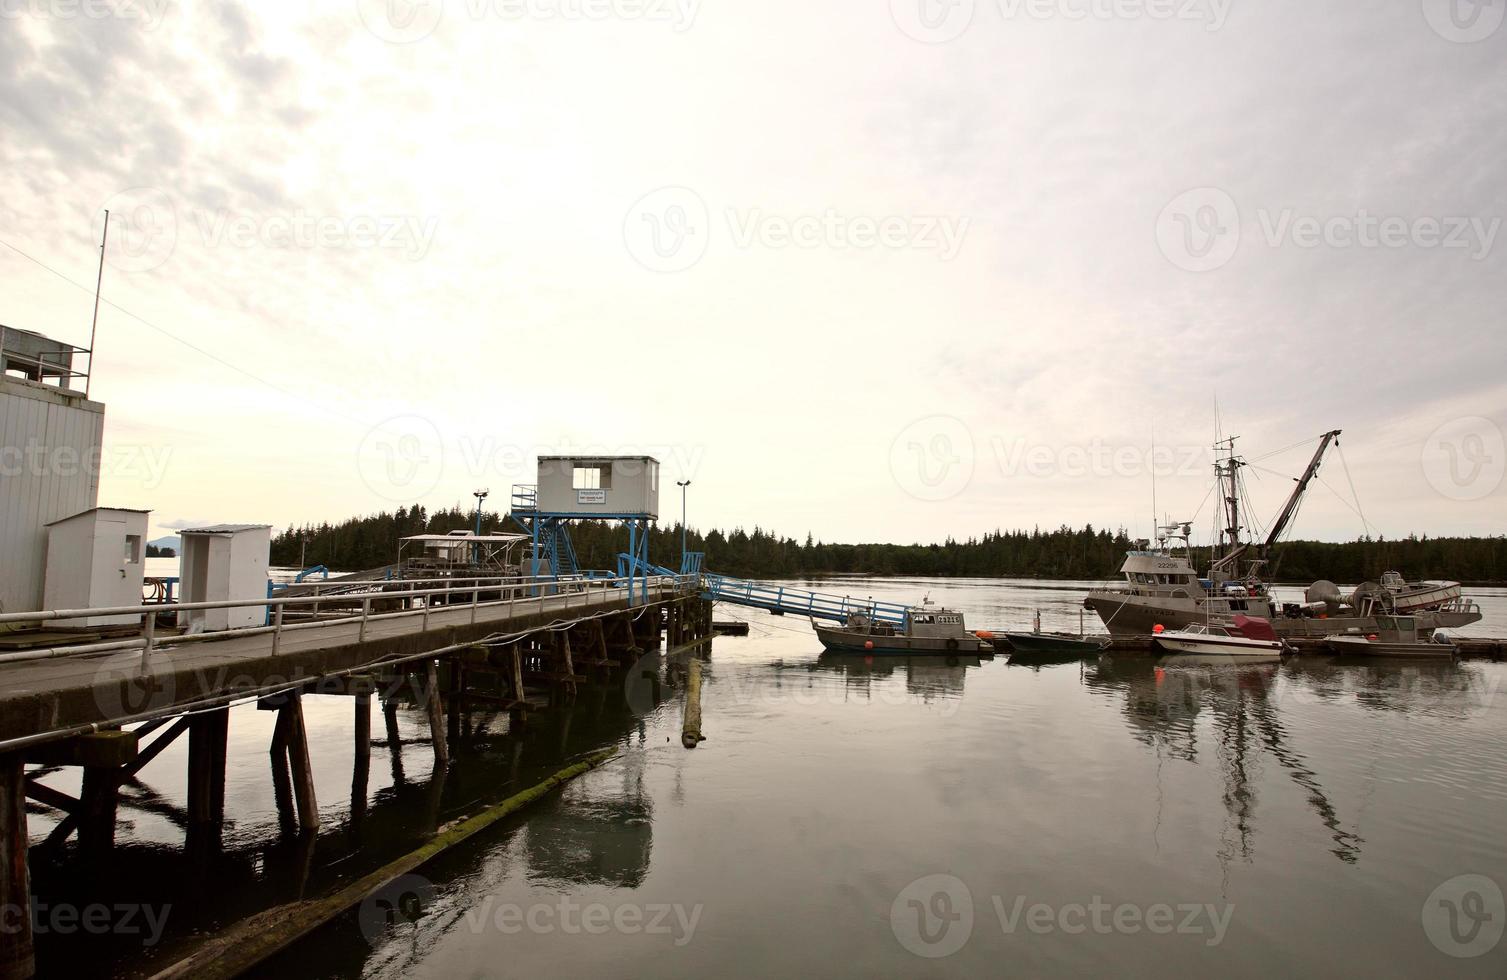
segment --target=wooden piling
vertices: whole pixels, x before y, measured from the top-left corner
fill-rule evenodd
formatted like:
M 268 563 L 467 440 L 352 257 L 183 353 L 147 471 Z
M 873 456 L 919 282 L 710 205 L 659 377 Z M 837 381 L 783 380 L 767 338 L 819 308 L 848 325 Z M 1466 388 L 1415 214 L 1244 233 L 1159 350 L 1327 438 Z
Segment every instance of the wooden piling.
M 221 708 L 191 716 L 189 725 L 188 768 L 188 807 L 187 850 L 201 856 L 217 849 L 221 841 L 224 821 L 229 709 Z
M 0 927 L 5 931 L 0 945 L 0 980 L 27 980 L 36 974 L 32 930 L 23 758 L 19 753 L 0 756 Z
M 359 690 L 354 697 L 354 759 L 350 811 L 352 825 L 360 824 L 366 813 L 371 751 L 371 693 Z
M 301 696 L 295 692 L 289 694 L 287 701 L 279 711 L 287 720 L 284 731 L 285 745 L 291 772 L 293 796 L 297 807 L 298 825 L 304 831 L 317 830 L 319 823 L 318 811 L 305 723 L 302 708 Z M 280 716 L 279 725 L 284 725 Z
M 449 752 L 444 714 L 435 662 L 431 660 L 426 663 L 425 698 L 436 768 L 447 766 L 449 759 Z
M 700 741 L 704 740 L 701 728 L 701 676 L 702 664 L 699 658 L 691 656 L 687 665 L 687 680 L 685 694 L 685 709 L 682 738 L 682 743 L 685 748 L 694 749 Z

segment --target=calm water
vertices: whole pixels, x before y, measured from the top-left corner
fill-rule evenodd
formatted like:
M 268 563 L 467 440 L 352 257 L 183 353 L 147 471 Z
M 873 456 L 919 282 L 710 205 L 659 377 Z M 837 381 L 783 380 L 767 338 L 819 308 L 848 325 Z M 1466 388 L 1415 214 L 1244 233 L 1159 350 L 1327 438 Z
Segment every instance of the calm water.
M 67 944 L 44 936 L 40 952 L 56 968 L 147 970 L 181 951 L 190 935 L 299 894 L 317 895 L 423 838 L 435 826 L 527 785 L 594 747 L 618 744 L 621 756 L 534 809 L 424 867 L 406 884 L 420 913 L 387 916 L 374 904 L 333 924 L 263 968 L 265 976 L 581 976 L 952 975 L 967 973 L 1268 976 L 1281 970 L 1371 976 L 1507 976 L 1506 908 L 1492 886 L 1507 887 L 1506 664 L 1338 664 L 1319 657 L 1250 668 L 1178 668 L 1136 656 L 1031 668 L 996 661 L 949 663 L 824 658 L 805 621 L 727 607 L 717 617 L 749 619 L 752 636 L 716 639 L 704 672 L 705 743 L 693 752 L 679 746 L 682 702 L 662 661 L 644 663 L 668 683 L 584 690 L 573 708 L 538 713 L 519 737 L 499 718 L 463 742 L 444 781 L 432 781 L 425 726 L 415 711 L 402 712 L 402 773 L 374 749 L 367 816 L 351 828 L 349 699 L 310 698 L 308 711 L 325 832 L 310 846 L 284 830 L 271 793 L 266 750 L 273 715 L 242 707 L 233 713 L 226 853 L 203 859 L 184 854 L 180 824 L 185 746 L 175 745 L 141 774 L 117 861 L 147 873 L 113 888 L 71 855 L 36 871 L 43 893 L 172 904 L 165 938 L 144 958 L 137 938 Z M 1046 629 L 1075 629 L 1083 583 L 827 579 L 824 590 L 905 601 L 929 595 L 965 610 L 973 627 L 1022 626 L 1039 607 Z M 1472 633 L 1507 636 L 1507 591 L 1474 589 L 1489 615 Z M 45 837 L 49 819 L 38 811 L 31 831 Z

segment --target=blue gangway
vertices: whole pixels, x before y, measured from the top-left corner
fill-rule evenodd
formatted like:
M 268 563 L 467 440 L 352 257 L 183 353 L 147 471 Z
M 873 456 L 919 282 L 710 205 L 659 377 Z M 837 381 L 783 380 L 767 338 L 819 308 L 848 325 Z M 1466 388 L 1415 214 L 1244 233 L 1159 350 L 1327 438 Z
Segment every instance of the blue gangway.
M 745 580 L 715 574 L 704 570 L 700 570 L 701 598 L 767 610 L 779 614 L 789 614 L 844 623 L 855 613 L 864 615 L 874 622 L 891 624 L 902 629 L 908 626 L 911 605 L 823 593 L 786 585 Z M 672 576 L 678 573 L 671 569 L 635 562 L 630 555 L 620 554 L 618 558 L 619 574 L 629 574 L 628 569 L 637 567 L 639 573 Z

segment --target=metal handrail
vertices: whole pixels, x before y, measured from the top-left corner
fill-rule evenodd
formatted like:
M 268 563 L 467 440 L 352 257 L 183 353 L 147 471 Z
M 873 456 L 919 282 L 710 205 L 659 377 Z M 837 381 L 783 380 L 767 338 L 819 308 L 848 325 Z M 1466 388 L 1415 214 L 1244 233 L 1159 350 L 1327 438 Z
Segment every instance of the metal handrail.
M 703 573 L 704 592 L 710 598 L 728 601 L 744 600 L 742 604 L 761 605 L 768 608 L 843 621 L 852 613 L 864 614 L 877 621 L 903 625 L 908 622 L 911 607 L 897 603 L 855 599 L 851 597 L 735 579 Z
M 547 587 L 559 585 L 554 579 L 543 577 L 526 581 L 528 586 L 538 586 L 537 595 L 522 595 L 481 602 L 481 592 L 498 590 L 498 585 L 471 581 L 464 585 L 433 589 L 411 589 L 362 595 L 360 613 L 296 623 L 284 623 L 284 607 L 329 604 L 330 596 L 221 600 L 186 603 L 104 607 L 0 614 L 0 623 L 44 622 L 93 616 L 144 615 L 140 636 L 118 640 L 0 654 L 0 663 L 38 660 L 64 656 L 142 649 L 142 670 L 148 669 L 152 652 L 157 649 L 156 614 L 166 609 L 177 611 L 263 607 L 274 610 L 270 625 L 170 636 L 160 642 L 169 646 L 272 633 L 271 655 L 277 656 L 283 632 L 359 622 L 357 641 L 364 643 L 370 621 L 422 615 L 426 627 L 434 605 L 430 598 L 439 595 L 470 595 L 471 603 L 445 604 L 444 610 L 471 608 L 471 624 L 475 623 L 478 608 L 535 603 L 543 614 L 547 603 L 569 609 L 575 595 L 582 596 L 582 605 L 588 605 L 593 588 L 604 598 L 630 579 L 601 579 L 581 583 L 582 587 L 548 594 Z M 676 595 L 700 592 L 700 579 L 696 576 L 640 576 L 645 587 L 644 604 L 648 604 L 648 587 L 672 587 Z M 372 613 L 373 599 L 425 598 L 420 608 Z M 559 603 L 548 603 L 553 599 L 564 599 Z

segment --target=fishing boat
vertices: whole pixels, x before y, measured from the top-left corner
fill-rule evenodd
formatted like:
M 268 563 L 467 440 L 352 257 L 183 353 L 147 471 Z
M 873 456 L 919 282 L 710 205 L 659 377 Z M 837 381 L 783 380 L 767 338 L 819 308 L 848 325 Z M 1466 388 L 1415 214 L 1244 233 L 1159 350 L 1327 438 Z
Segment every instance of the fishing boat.
M 1279 661 L 1287 646 L 1277 635 L 1268 621 L 1241 616 L 1230 626 L 1214 624 L 1193 624 L 1176 631 L 1163 631 L 1154 635 L 1153 646 L 1169 654 L 1226 657 L 1234 659 L 1254 661 Z
M 1341 656 L 1405 658 L 1455 658 L 1459 649 L 1444 632 L 1420 634 L 1415 617 L 1381 617 L 1378 629 L 1372 633 L 1349 632 L 1328 637 L 1324 642 L 1325 650 Z
M 993 654 L 993 642 L 967 630 L 962 613 L 923 602 L 922 606 L 908 608 L 903 627 L 876 621 L 863 612 L 850 613 L 843 627 L 826 626 L 813 621 L 813 628 L 826 650 L 835 653 L 867 655 L 939 655 L 943 656 Z
M 1036 658 L 1072 658 L 1099 653 L 1110 646 L 1111 640 L 1106 636 L 1090 637 L 1082 632 L 1080 615 L 1080 634 L 1042 631 L 1040 612 L 1036 611 L 1031 632 L 1007 632 L 993 634 L 1004 638 L 1010 645 L 1012 662 Z
M 1320 638 L 1352 631 L 1369 634 L 1378 628 L 1378 618 L 1405 613 L 1416 617 L 1423 632 L 1468 625 L 1482 619 L 1478 605 L 1462 596 L 1459 582 L 1410 583 L 1396 571 L 1385 573 L 1380 582 L 1364 583 L 1346 595 L 1331 582 L 1318 581 L 1307 589 L 1302 603 L 1278 602 L 1263 580 L 1279 540 L 1292 525 L 1303 496 L 1317 474 L 1324 455 L 1342 433 L 1336 429 L 1320 437 L 1318 448 L 1262 542 L 1243 541 L 1242 469 L 1248 465 L 1234 450 L 1234 438 L 1223 440 L 1216 448 L 1216 495 L 1222 502 L 1221 526 L 1206 573 L 1198 574 L 1191 544 L 1192 522 L 1177 522 L 1157 527 L 1156 546 L 1144 541 L 1128 553 L 1121 569 L 1125 588 L 1092 590 L 1084 598 L 1085 607 L 1097 613 L 1112 636 L 1146 636 L 1159 626 L 1174 631 L 1205 622 L 1228 624 L 1238 615 L 1266 619 L 1281 638 Z

